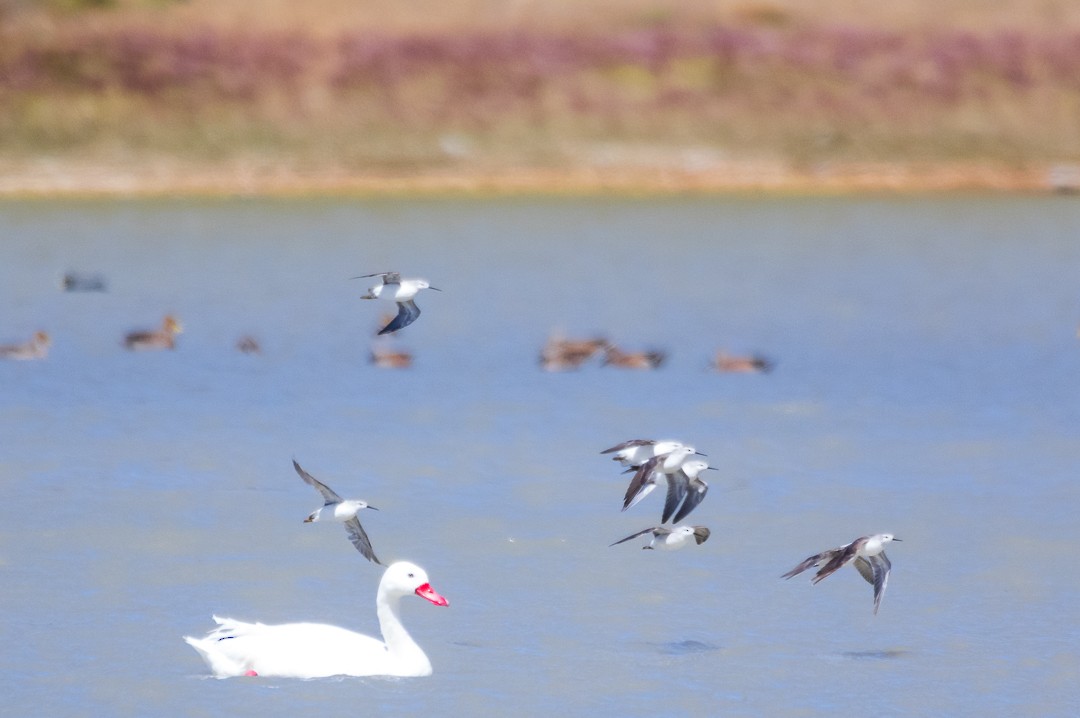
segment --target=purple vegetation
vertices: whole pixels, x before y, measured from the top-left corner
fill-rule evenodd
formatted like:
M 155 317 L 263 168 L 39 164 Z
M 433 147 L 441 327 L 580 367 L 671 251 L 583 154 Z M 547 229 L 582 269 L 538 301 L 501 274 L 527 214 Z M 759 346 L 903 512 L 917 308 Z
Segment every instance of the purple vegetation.
M 408 90 L 422 82 L 432 108 L 442 115 L 470 103 L 496 113 L 551 104 L 580 113 L 640 108 L 640 89 L 617 71 L 631 67 L 651 80 L 649 103 L 669 108 L 717 101 L 772 105 L 793 97 L 819 97 L 822 112 L 842 111 L 856 101 L 890 107 L 910 100 L 944 106 L 995 92 L 1023 93 L 1040 86 L 1068 92 L 1080 92 L 1080 34 L 1040 35 L 1005 32 L 984 35 L 948 30 L 911 34 L 854 27 L 778 28 L 719 26 L 693 31 L 660 28 L 598 35 L 561 35 L 513 30 L 500 34 L 384 36 L 353 32 L 328 41 L 296 33 L 240 33 L 201 28 L 180 35 L 151 28 L 72 31 L 46 39 L 8 37 L 0 51 L 0 93 L 122 92 L 185 101 L 247 101 L 266 93 L 298 93 L 306 85 L 319 84 L 340 95 L 364 93 L 397 115 Z M 690 60 L 699 71 L 689 75 L 681 69 Z

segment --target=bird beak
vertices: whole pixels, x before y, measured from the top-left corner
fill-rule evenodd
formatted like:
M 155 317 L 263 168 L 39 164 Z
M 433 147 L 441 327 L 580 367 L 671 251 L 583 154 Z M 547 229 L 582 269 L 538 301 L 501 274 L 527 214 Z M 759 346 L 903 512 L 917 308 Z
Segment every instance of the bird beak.
M 707 466 L 706 469 L 707 470 L 718 470 L 718 467 Z
M 893 537 L 895 538 L 891 539 L 894 541 L 902 541 L 901 539 Z
M 378 508 L 371 505 L 367 505 L 366 508 L 369 509 L 378 511 L 379 510 Z
M 694 451 L 695 455 L 706 456 L 708 455 L 699 451 Z
M 441 289 L 431 286 L 427 287 L 436 291 L 442 291 Z
M 429 601 L 437 606 L 448 606 L 448 600 L 434 591 L 428 582 L 416 588 L 415 594 Z

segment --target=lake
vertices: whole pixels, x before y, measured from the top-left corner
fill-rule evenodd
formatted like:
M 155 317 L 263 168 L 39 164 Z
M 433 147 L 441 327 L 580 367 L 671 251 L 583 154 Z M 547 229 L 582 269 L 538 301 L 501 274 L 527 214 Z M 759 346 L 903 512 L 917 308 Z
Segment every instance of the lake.
M 1072 552 L 1079 538 L 1080 203 L 1073 197 L 816 197 L 655 199 L 4 201 L 0 208 L 0 343 L 22 341 L 41 328 L 54 338 L 45 362 L 0 362 L 0 682 L 6 715 L 597 715 L 831 715 L 1070 716 L 1080 713 L 1080 628 L 1074 612 L 1080 581 Z M 430 678 L 214 679 L 182 637 L 208 631 L 211 613 L 270 623 L 314 619 L 377 635 L 373 596 L 382 571 L 359 556 L 339 526 L 301 522 L 321 501 L 292 471 L 293 458 L 341 494 L 370 501 L 381 510 L 361 516 L 379 556 L 423 565 L 450 608 L 407 599 L 403 621 L 435 666 Z M 686 521 L 711 527 L 710 541 L 672 554 L 609 543 L 660 521 L 661 491 L 621 513 L 627 478 L 600 450 L 630 438 L 681 438 L 708 454 L 710 495 Z M 423 277 L 442 290 L 417 297 L 424 314 L 389 343 L 416 356 L 409 370 L 376 369 L 367 359 L 385 305 L 358 299 L 372 282 L 349 277 L 387 270 Z M 811 554 L 878 531 L 894 533 L 892 580 L 875 617 L 870 586 L 848 567 L 818 585 L 779 576 Z M 547 373 L 536 365 L 540 346 L 556 330 L 576 338 L 602 334 L 628 349 L 662 348 L 669 360 L 654 372 L 590 365 L 574 372 Z M 185 325 L 174 352 L 130 354 L 120 344 L 127 330 L 156 327 L 170 311 Z M 705 369 L 720 348 L 775 360 L 769 374 L 719 374 Z M 105 276 L 108 292 L 62 292 L 58 280 L 69 269 Z M 261 355 L 236 351 L 242 335 L 258 338 Z

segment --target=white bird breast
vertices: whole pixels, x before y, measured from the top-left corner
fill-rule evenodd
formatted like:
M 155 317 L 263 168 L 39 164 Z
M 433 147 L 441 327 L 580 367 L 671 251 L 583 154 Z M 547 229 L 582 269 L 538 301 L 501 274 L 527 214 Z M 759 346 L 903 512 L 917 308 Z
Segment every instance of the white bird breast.
M 656 548 L 669 551 L 681 549 L 686 543 L 687 536 L 683 533 L 677 532 L 673 533 L 663 537 L 656 543 Z
M 345 521 L 350 519 L 357 515 L 358 512 L 367 506 L 362 502 L 350 500 L 344 501 L 334 506 L 333 519 L 337 521 Z
M 402 280 L 401 284 L 396 286 L 392 285 L 388 285 L 395 290 L 380 296 L 381 298 L 392 299 L 397 302 L 402 302 L 414 299 L 420 289 L 415 280 Z

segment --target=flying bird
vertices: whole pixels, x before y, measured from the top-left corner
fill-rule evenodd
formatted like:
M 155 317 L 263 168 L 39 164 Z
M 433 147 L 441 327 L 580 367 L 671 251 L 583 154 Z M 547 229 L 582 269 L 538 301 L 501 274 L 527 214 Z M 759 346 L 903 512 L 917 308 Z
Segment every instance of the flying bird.
M 693 455 L 704 455 L 689 446 L 683 446 L 667 454 L 650 458 L 637 469 L 624 495 L 623 512 L 635 505 L 652 492 L 661 481 L 668 480 L 668 502 L 674 501 L 672 491 L 675 490 L 676 507 L 685 499 L 691 478 L 689 473 L 685 482 L 680 479 L 677 487 L 669 476 L 689 467 L 695 480 L 699 472 L 709 467 L 704 461 L 690 461 Z M 665 505 L 665 517 L 662 522 L 666 522 L 674 508 L 669 512 Z M 706 487 L 700 492 L 702 499 L 707 486 L 704 481 L 698 481 Z M 694 504 L 701 503 L 699 498 Z M 693 509 L 693 505 L 686 512 Z
M 304 522 L 333 521 L 342 522 L 351 542 L 364 557 L 376 564 L 382 565 L 380 560 L 374 554 L 370 540 L 359 521 L 357 515 L 360 510 L 367 509 L 378 510 L 362 500 L 344 500 L 337 493 L 302 469 L 297 462 L 293 460 L 294 467 L 298 475 L 308 484 L 315 488 L 324 499 L 325 504 L 307 517 Z
M 642 549 L 678 550 L 688 545 L 691 538 L 699 545 L 705 542 L 709 537 L 711 532 L 708 528 L 701 526 L 685 526 L 668 528 L 663 526 L 657 526 L 644 529 L 622 539 L 609 546 L 615 546 L 643 535 L 652 533 L 649 545 L 642 546 Z
M 879 605 L 886 588 L 891 570 L 891 563 L 884 552 L 885 544 L 894 541 L 902 541 L 889 533 L 863 536 L 845 545 L 810 556 L 782 577 L 788 579 L 810 568 L 821 567 L 810 582 L 815 585 L 849 563 L 853 563 L 860 574 L 874 589 L 874 615 L 878 612 Z
M 693 460 L 685 463 L 678 469 L 668 476 L 668 489 L 661 523 L 666 523 L 670 519 L 673 523 L 677 523 L 691 513 L 704 499 L 709 487 L 707 482 L 699 476 L 700 472 L 709 469 L 715 469 L 703 461 Z
M 681 442 L 670 440 L 633 439 L 620 443 L 599 453 L 604 454 L 614 453 L 613 460 L 618 462 L 624 466 L 635 468 L 639 467 L 654 456 L 664 456 L 684 446 Z
M 361 299 L 388 299 L 396 302 L 398 306 L 398 313 L 389 323 L 378 332 L 379 335 L 395 332 L 413 323 L 419 316 L 421 312 L 414 299 L 418 292 L 423 289 L 442 290 L 431 286 L 426 279 L 402 279 L 400 272 L 383 272 L 355 277 L 353 279 L 376 277 L 381 277 L 382 283 L 368 289 L 368 294 L 362 296 Z

